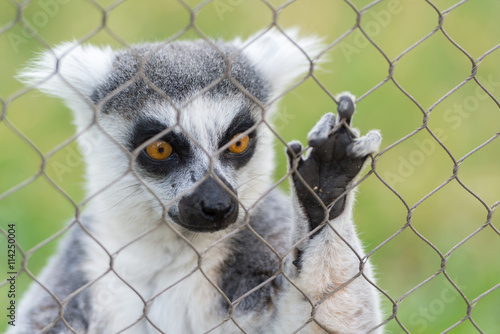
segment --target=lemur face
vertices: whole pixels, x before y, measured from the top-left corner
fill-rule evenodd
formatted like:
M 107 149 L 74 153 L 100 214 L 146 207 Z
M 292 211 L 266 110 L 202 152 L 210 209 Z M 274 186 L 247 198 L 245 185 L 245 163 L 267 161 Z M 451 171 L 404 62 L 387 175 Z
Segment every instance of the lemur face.
M 165 205 L 170 220 L 191 231 L 200 232 L 211 232 L 226 228 L 238 219 L 240 202 L 251 196 L 248 192 L 255 194 L 256 188 L 262 188 L 262 176 L 267 177 L 269 173 L 263 160 L 272 160 L 272 148 L 264 130 L 258 123 L 261 119 L 259 111 L 252 108 L 251 103 L 242 103 L 244 98 L 237 98 L 222 99 L 217 102 L 201 97 L 196 99 L 187 107 L 177 110 L 164 104 L 149 107 L 136 119 L 130 122 L 131 130 L 125 144 L 135 158 L 134 166 L 137 173 L 143 181 Z
M 95 212 L 110 213 L 110 219 L 120 219 L 120 214 L 138 224 L 129 228 L 139 229 L 139 233 L 167 219 L 182 232 L 213 232 L 237 225 L 271 187 L 274 166 L 273 139 L 270 120 L 276 102 L 291 83 L 311 68 L 313 55 L 323 49 L 317 38 L 300 38 L 296 29 L 284 33 L 274 30 L 257 33 L 244 42 L 238 39 L 231 42 L 181 41 L 137 45 L 124 51 L 67 43 L 43 54 L 20 74 L 20 79 L 50 94 L 63 98 L 74 113 L 80 145 L 88 147 L 87 142 L 93 143 L 84 153 L 87 166 L 89 196 Z
M 225 74 L 226 68 L 223 56 L 203 43 L 190 44 L 178 43 L 153 52 L 154 47 L 138 49 L 137 55 L 129 51 L 118 54 L 113 63 L 113 70 L 104 84 L 96 90 L 92 97 L 94 103 L 102 106 L 99 112 L 99 118 L 105 129 L 131 152 L 132 168 L 140 179 L 157 197 L 169 220 L 192 232 L 212 232 L 227 228 L 244 215 L 245 208 L 240 203 L 251 205 L 250 199 L 256 200 L 271 172 L 268 163 L 273 157 L 271 142 L 266 130 L 261 124 L 265 110 L 258 105 L 265 102 L 269 94 L 268 85 L 246 58 L 240 56 L 233 59 L 230 74 L 242 87 L 238 88 Z M 140 60 L 144 61 L 144 77 L 137 76 Z M 231 48 L 221 45 L 227 57 L 231 57 Z M 117 131 L 117 124 L 126 126 Z M 189 67 L 188 73 L 180 71 Z

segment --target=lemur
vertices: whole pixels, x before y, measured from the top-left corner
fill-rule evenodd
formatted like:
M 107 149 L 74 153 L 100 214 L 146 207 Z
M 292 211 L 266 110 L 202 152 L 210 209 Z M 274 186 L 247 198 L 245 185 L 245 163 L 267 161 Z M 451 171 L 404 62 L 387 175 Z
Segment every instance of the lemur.
M 243 40 L 237 39 L 229 42 L 202 40 L 143 44 L 120 50 L 68 42 L 43 53 L 21 72 L 20 80 L 53 96 L 62 98 L 73 112 L 78 136 L 87 165 L 87 197 L 82 214 L 78 212 L 57 252 L 22 299 L 17 324 L 9 333 L 138 333 L 381 333 L 381 312 L 371 267 L 364 255 L 352 218 L 354 196 L 353 185 L 368 156 L 378 151 L 382 136 L 375 130 L 362 137 L 350 126 L 356 100 L 349 92 L 337 96 L 338 114 L 326 113 L 308 134 L 308 144 L 305 148 L 296 140 L 286 147 L 291 193 L 288 197 L 273 183 L 274 160 L 272 119 L 279 99 L 296 80 L 314 68 L 313 56 L 322 50 L 322 41 L 315 37 L 300 37 L 297 28 L 283 32 L 272 29 Z

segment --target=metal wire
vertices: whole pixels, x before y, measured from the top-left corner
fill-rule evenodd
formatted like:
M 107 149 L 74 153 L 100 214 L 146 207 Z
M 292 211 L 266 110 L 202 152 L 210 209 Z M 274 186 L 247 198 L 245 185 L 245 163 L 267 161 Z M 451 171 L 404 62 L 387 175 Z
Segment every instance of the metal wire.
M 166 220 L 166 212 L 172 203 L 163 203 L 141 178 L 134 168 L 134 162 L 137 155 L 149 142 L 130 152 L 104 130 L 97 118 L 87 127 L 45 154 L 10 121 L 7 110 L 12 103 L 36 87 L 26 87 L 2 101 L 2 111 L 0 120 L 13 134 L 29 146 L 41 160 L 39 172 L 8 190 L 0 194 L 0 202 L 41 178 L 45 180 L 70 203 L 75 212 L 73 222 L 50 237 L 28 250 L 15 243 L 23 258 L 23 263 L 18 275 L 26 275 L 50 294 L 60 307 L 60 316 L 40 332 L 49 331 L 60 319 L 73 333 L 77 333 L 66 320 L 64 316 L 65 307 L 71 299 L 97 282 L 107 274 L 113 273 L 139 297 L 144 305 L 144 312 L 140 318 L 131 320 L 119 333 L 125 332 L 144 319 L 161 333 L 161 329 L 148 317 L 149 307 L 158 297 L 196 273 L 201 273 L 214 289 L 218 291 L 230 307 L 227 316 L 222 322 L 210 329 L 207 333 L 219 328 L 227 322 L 232 322 L 243 333 L 247 333 L 234 317 L 234 310 L 242 300 L 280 276 L 284 277 L 295 289 L 301 290 L 287 274 L 284 267 L 286 258 L 293 251 L 280 252 L 248 224 L 250 208 L 245 208 L 246 222 L 242 227 L 217 241 L 207 249 L 201 252 L 184 236 Z M 310 78 L 336 103 L 334 96 L 318 77 L 313 65 L 320 58 L 358 30 L 385 60 L 388 75 L 359 97 L 357 103 L 391 82 L 422 112 L 422 122 L 411 133 L 388 145 L 371 160 L 371 168 L 358 183 L 364 182 L 368 177 L 375 178 L 398 198 L 406 210 L 406 224 L 394 231 L 391 236 L 376 246 L 364 257 L 357 254 L 361 269 L 356 275 L 318 302 L 312 301 L 306 293 L 300 291 L 311 306 L 313 311 L 308 321 L 293 332 L 297 333 L 312 321 L 323 327 L 315 318 L 315 309 L 327 298 L 361 275 L 368 280 L 363 271 L 364 263 L 391 241 L 403 233 L 412 233 L 440 258 L 440 269 L 396 299 L 374 282 L 369 281 L 382 295 L 385 301 L 392 305 L 392 313 L 386 315 L 382 325 L 395 320 L 403 332 L 410 333 L 398 316 L 398 311 L 401 303 L 437 277 L 443 275 L 467 305 L 466 311 L 456 323 L 450 325 L 446 333 L 468 321 L 480 334 L 485 332 L 473 318 L 473 309 L 477 303 L 500 287 L 500 283 L 472 299 L 468 297 L 447 271 L 447 262 L 456 251 L 484 229 L 490 229 L 500 236 L 500 231 L 492 223 L 492 217 L 500 202 L 490 205 L 464 183 L 458 175 L 461 165 L 500 136 L 500 131 L 462 157 L 456 157 L 429 127 L 430 116 L 434 109 L 467 83 L 474 82 L 500 109 L 500 103 L 477 76 L 478 68 L 487 57 L 500 47 L 500 43 L 475 59 L 449 35 L 444 25 L 448 15 L 469 0 L 464 0 L 441 12 L 431 0 L 424 1 L 437 15 L 437 24 L 429 33 L 392 59 L 384 51 L 363 27 L 364 19 L 371 9 L 383 0 L 374 1 L 360 9 L 353 1 L 343 0 L 357 16 L 352 26 L 329 45 L 314 59 L 308 58 L 311 63 L 310 72 L 281 95 L 288 94 Z M 109 252 L 80 221 L 82 208 L 100 193 L 94 194 L 77 204 L 46 172 L 47 161 L 92 127 L 97 127 L 130 157 L 130 167 L 124 174 L 116 176 L 102 192 L 127 175 L 134 175 L 140 183 L 156 200 L 163 209 L 163 220 L 113 253 Z M 123 250 L 144 237 L 153 233 L 165 223 L 197 256 L 198 264 L 184 276 L 149 299 L 143 297 L 115 270 L 114 261 Z M 99 245 L 109 258 L 109 270 L 61 300 L 30 271 L 28 261 L 37 251 L 74 228 L 79 228 Z M 251 231 L 265 247 L 269 248 L 281 263 L 281 268 L 265 281 L 232 302 L 202 268 L 204 255 L 230 237 L 245 229 Z M 439 34 L 470 61 L 470 74 L 426 109 L 394 77 L 395 70 L 402 59 L 430 38 Z M 427 132 L 449 157 L 452 163 L 453 173 L 440 185 L 412 205 L 389 183 L 377 169 L 377 163 L 396 147 L 422 132 Z M 422 204 L 444 187 L 455 181 L 479 202 L 487 212 L 487 219 L 483 224 L 448 251 L 444 253 L 413 224 L 413 215 Z M 181 107 L 176 106 L 169 97 L 140 71 L 139 76 L 149 87 L 165 99 L 178 113 L 195 100 L 198 96 L 214 87 L 226 78 L 242 92 L 265 113 L 270 105 L 265 105 L 244 88 L 230 73 L 231 63 L 237 55 L 229 59 L 197 26 L 197 19 L 201 10 L 214 1 L 207 0 L 193 7 L 183 0 L 177 0 L 189 16 L 189 24 L 158 46 L 156 51 L 181 38 L 191 29 L 225 58 L 226 70 L 223 76 L 204 88 L 200 94 L 194 96 Z M 85 0 L 97 9 L 102 18 L 100 25 L 77 42 L 82 44 L 104 30 L 126 48 L 133 50 L 120 36 L 119 32 L 113 31 L 107 24 L 109 14 L 127 0 L 120 0 L 106 7 L 93 0 Z M 21 3 L 9 0 L 17 11 L 16 18 L 0 28 L 0 34 L 8 32 L 18 23 L 49 51 L 51 46 L 22 16 L 30 0 Z M 278 22 L 279 14 L 300 0 L 292 0 L 276 7 L 266 0 L 260 0 L 273 14 L 273 20 L 263 32 L 275 27 L 297 47 L 301 47 L 282 28 Z M 110 94 L 96 106 L 88 101 L 97 116 L 97 110 L 114 96 L 128 87 L 136 77 Z M 286 142 L 272 124 L 264 119 L 257 126 L 267 126 L 282 144 Z M 294 169 L 268 188 L 263 197 L 288 179 Z M 215 178 L 225 189 L 229 190 L 214 173 L 213 169 L 195 185 L 200 184 L 209 177 Z M 147 57 L 141 59 L 141 68 L 155 52 L 151 52 Z M 170 127 L 154 138 L 159 138 L 174 129 Z M 0 227 L 0 231 L 7 239 L 7 231 Z M 3 281 L 0 288 L 9 282 Z M 327 228 L 336 229 L 328 224 Z M 307 236 L 296 244 L 306 240 Z

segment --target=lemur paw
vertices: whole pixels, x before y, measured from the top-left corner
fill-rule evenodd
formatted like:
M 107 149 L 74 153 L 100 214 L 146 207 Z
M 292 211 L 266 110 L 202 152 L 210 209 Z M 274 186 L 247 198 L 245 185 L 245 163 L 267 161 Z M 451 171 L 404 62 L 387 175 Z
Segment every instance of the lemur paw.
M 349 127 L 355 110 L 354 97 L 348 93 L 342 93 L 338 99 L 338 119 L 331 113 L 325 114 L 308 134 L 308 143 L 312 150 L 307 158 L 302 158 L 302 145 L 297 142 L 290 143 L 287 152 L 290 168 L 294 169 L 292 176 L 295 189 L 300 204 L 305 210 L 310 222 L 310 230 L 314 229 L 325 220 L 325 211 L 317 198 L 319 198 L 328 209 L 334 203 L 329 213 L 330 220 L 339 216 L 345 209 L 346 194 L 342 195 L 361 170 L 368 155 L 372 154 L 377 152 L 381 141 L 381 134 L 377 131 L 370 131 L 365 137 L 358 137 L 358 131 Z

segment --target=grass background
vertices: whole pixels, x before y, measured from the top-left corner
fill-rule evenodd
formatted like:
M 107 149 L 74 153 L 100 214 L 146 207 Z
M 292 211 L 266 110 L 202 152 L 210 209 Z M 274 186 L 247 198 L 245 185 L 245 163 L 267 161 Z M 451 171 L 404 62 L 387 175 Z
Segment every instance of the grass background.
M 394 79 L 429 115 L 429 127 L 447 148 L 448 153 L 425 129 L 396 145 L 391 145 L 423 125 L 423 111 L 390 80 L 363 98 L 359 104 L 355 124 L 363 133 L 373 128 L 381 129 L 384 137 L 382 149 L 392 146 L 379 157 L 375 171 L 394 191 L 373 174 L 360 185 L 355 217 L 369 252 L 405 226 L 410 206 L 412 214 L 412 229 L 408 227 L 373 253 L 372 260 L 377 267 L 379 286 L 395 301 L 441 269 L 441 256 L 413 231 L 418 232 L 444 254 L 487 222 L 500 230 L 500 218 L 494 213 L 489 219 L 488 211 L 500 198 L 500 140 L 496 139 L 464 160 L 458 170 L 458 178 L 471 192 L 454 180 L 425 199 L 421 200 L 453 175 L 453 159 L 458 160 L 500 131 L 499 106 L 471 80 L 435 106 L 437 101 L 470 75 L 473 63 L 439 31 L 401 58 L 394 68 Z M 74 141 L 63 147 L 58 146 L 74 135 L 70 112 L 60 101 L 26 90 L 13 78 L 18 70 L 44 46 L 17 22 L 16 0 L 0 0 L 0 19 L 0 93 L 2 116 L 0 122 L 0 226 L 5 229 L 8 223 L 15 223 L 17 242 L 26 251 L 57 233 L 74 214 L 76 205 L 84 199 L 84 165 Z M 56 0 L 31 1 L 21 14 L 49 46 L 76 38 L 96 44 L 122 45 L 169 38 L 189 25 L 190 14 L 178 1 L 128 0 L 117 5 L 112 1 Z M 391 61 L 438 26 L 439 15 L 427 1 L 391 0 L 378 2 L 363 14 L 360 25 Z M 388 76 L 389 62 L 357 29 L 326 53 L 328 60 L 317 77 L 328 91 L 334 94 L 348 90 L 361 97 Z M 467 304 L 442 273 L 408 295 L 398 304 L 397 319 L 412 333 L 439 333 L 467 315 Z M 445 272 L 471 301 L 500 283 L 500 236 L 491 226 L 487 226 L 449 254 Z M 469 1 L 450 11 L 443 21 L 444 31 L 475 60 L 500 43 L 498 14 L 500 5 L 499 1 Z M 247 36 L 273 23 L 273 12 L 260 0 L 216 0 L 203 7 L 196 15 L 195 24 L 207 36 L 226 39 Z M 285 7 L 278 15 L 277 22 L 282 27 L 299 26 L 304 33 L 322 35 L 330 44 L 356 24 L 356 14 L 345 1 L 298 0 Z M 313 79 L 308 79 L 283 99 L 275 127 L 285 140 L 298 139 L 305 141 L 306 133 L 323 113 L 335 110 L 336 105 Z M 477 300 L 472 311 L 472 318 L 484 333 L 496 333 L 500 327 L 500 288 Z M 477 77 L 496 99 L 500 99 L 500 51 L 495 51 L 484 58 L 477 70 Z M 27 267 L 37 275 L 57 246 L 57 238 L 33 252 Z M 7 285 L 0 288 L 0 331 L 6 326 Z M 4 196 L 9 190 L 38 174 L 43 163 L 39 152 L 46 156 L 43 173 L 25 186 Z M 0 236 L 1 273 L 6 273 L 6 238 Z M 477 333 L 470 320 L 449 331 L 455 333 Z M 277 179 L 285 173 L 283 145 L 277 141 L 276 146 L 280 159 Z M 456 4 L 458 0 L 436 0 L 431 2 L 442 12 Z M 31 281 L 25 274 L 17 282 L 17 301 Z M 390 333 L 404 332 L 393 318 L 386 327 Z M 99 7 L 110 8 L 106 28 L 102 29 L 102 12 Z M 358 10 L 372 3 L 365 0 L 352 0 Z M 189 28 L 181 39 L 197 38 L 196 32 Z M 392 314 L 392 304 L 383 297 L 386 315 Z M 194 8 L 199 1 L 189 0 L 186 4 Z M 276 7 L 284 2 L 276 0 L 268 2 Z M 49 178 L 65 195 L 49 182 Z

